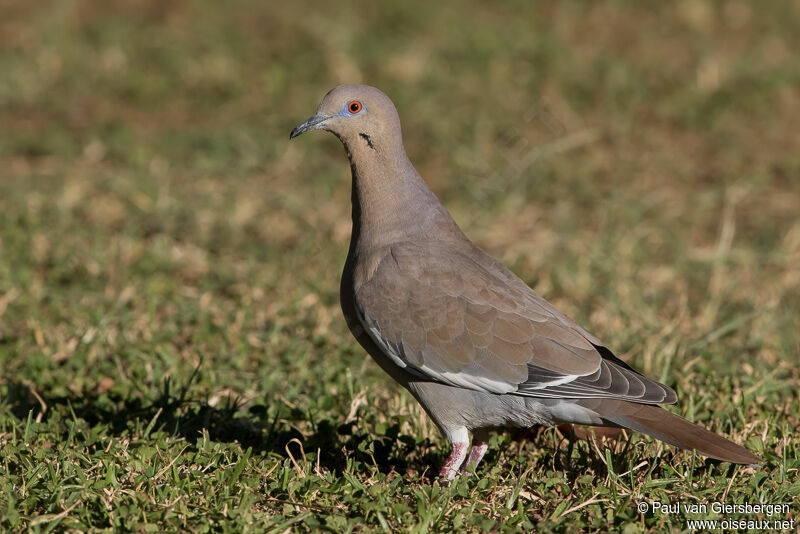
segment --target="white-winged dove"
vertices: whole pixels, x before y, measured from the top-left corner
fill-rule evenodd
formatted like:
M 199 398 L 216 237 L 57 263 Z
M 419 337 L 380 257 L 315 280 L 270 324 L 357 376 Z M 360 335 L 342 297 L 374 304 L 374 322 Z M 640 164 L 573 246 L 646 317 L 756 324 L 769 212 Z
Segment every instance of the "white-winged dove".
M 340 289 L 341 304 L 347 324 L 361 345 L 389 375 L 409 390 L 453 446 L 439 475 L 451 480 L 462 466 L 477 465 L 486 451 L 489 429 L 567 423 L 625 427 L 719 460 L 747 464 L 759 463 L 759 458 L 746 449 L 658 407 L 678 401 L 673 389 L 645 377 L 620 360 L 599 340 L 538 295 L 517 276 L 470 241 L 416 171 L 405 153 L 398 114 L 391 100 L 376 88 L 359 85 L 342 85 L 330 91 L 320 103 L 316 114 L 291 132 L 290 139 L 315 128 L 330 131 L 343 142 L 352 168 L 352 237 Z M 469 431 L 474 436 L 468 457 Z

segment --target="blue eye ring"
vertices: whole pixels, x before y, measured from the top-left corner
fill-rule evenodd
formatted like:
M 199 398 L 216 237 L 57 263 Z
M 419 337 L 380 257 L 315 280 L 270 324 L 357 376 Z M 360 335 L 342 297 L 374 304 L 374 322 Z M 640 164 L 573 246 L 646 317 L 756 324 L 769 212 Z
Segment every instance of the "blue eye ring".
M 345 108 L 349 114 L 354 115 L 360 113 L 363 109 L 362 103 L 358 100 L 353 100 L 348 102 Z

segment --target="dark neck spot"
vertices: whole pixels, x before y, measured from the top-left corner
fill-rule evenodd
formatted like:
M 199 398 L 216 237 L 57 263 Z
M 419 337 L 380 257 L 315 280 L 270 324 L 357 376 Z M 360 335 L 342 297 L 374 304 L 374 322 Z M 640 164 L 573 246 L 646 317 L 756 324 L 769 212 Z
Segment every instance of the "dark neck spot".
M 359 133 L 359 136 L 365 140 L 367 144 L 368 147 L 372 149 L 376 149 L 371 141 L 371 140 L 370 136 L 364 133 Z

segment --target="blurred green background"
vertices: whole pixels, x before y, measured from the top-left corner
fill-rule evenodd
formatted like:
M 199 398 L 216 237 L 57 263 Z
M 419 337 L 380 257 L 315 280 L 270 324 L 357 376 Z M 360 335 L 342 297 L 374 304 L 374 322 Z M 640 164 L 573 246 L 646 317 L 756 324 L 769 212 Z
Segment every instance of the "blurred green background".
M 800 332 L 800 3 L 684 0 L 677 2 L 356 2 L 68 1 L 28 2 L 0 0 L 0 525 L 7 529 L 113 528 L 138 530 L 385 529 L 463 529 L 682 528 L 676 517 L 641 517 L 630 503 L 663 491 L 721 493 L 730 480 L 736 498 L 797 500 Z M 430 468 L 442 461 L 447 447 L 412 399 L 393 384 L 350 338 L 338 311 L 338 282 L 350 235 L 349 168 L 337 139 L 317 133 L 288 142 L 289 130 L 312 114 L 324 93 L 339 83 L 366 83 L 383 89 L 399 107 L 408 155 L 469 236 L 643 372 L 679 390 L 679 412 L 765 454 L 768 469 L 750 478 L 695 460 L 685 453 L 636 438 L 615 472 L 662 453 L 664 465 L 635 472 L 624 485 L 589 445 L 561 449 L 556 431 L 542 430 L 517 445 L 496 437 L 483 473 L 448 490 L 431 487 Z

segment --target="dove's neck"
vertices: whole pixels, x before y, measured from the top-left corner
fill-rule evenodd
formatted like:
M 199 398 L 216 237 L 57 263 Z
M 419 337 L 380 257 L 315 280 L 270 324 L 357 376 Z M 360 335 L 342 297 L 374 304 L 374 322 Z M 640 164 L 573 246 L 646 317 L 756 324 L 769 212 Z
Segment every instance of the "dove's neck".
M 358 153 L 349 153 L 352 172 L 352 209 L 353 227 L 351 241 L 351 252 L 364 251 L 402 241 L 461 240 L 466 238 L 443 205 L 416 171 L 401 146 L 393 155 L 358 145 Z

